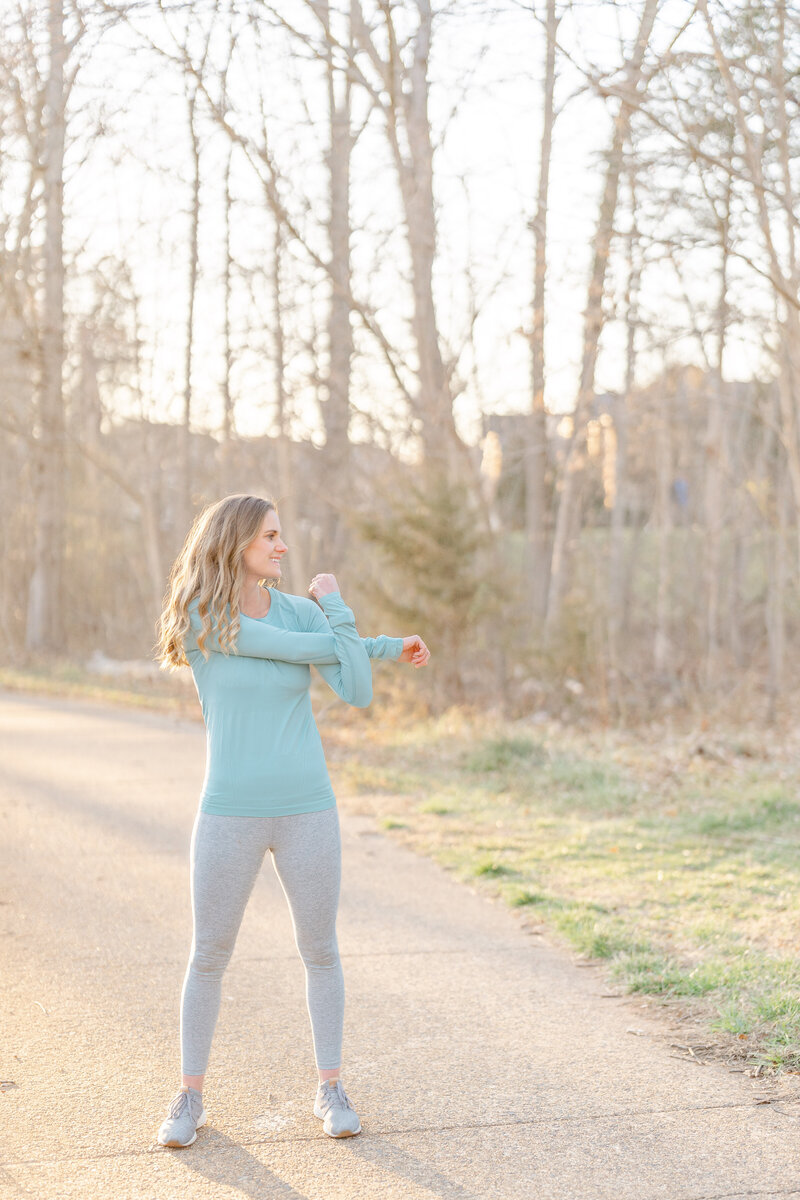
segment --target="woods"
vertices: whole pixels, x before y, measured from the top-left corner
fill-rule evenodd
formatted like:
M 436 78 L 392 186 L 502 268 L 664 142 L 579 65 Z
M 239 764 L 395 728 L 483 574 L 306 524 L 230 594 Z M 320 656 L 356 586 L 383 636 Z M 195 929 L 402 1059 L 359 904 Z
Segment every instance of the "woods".
M 582 703 L 607 721 L 740 693 L 768 720 L 793 693 L 800 554 L 800 269 L 798 253 L 800 14 L 784 0 L 638 0 L 626 5 L 559 0 L 323 0 L 216 0 L 200 4 L 14 0 L 0 36 L 0 455 L 1 639 L 7 663 L 149 657 L 169 565 L 201 506 L 234 490 L 274 496 L 289 546 L 286 587 L 303 593 L 314 571 L 335 571 L 365 633 L 419 631 L 433 647 L 434 704 L 481 704 L 517 715 Z

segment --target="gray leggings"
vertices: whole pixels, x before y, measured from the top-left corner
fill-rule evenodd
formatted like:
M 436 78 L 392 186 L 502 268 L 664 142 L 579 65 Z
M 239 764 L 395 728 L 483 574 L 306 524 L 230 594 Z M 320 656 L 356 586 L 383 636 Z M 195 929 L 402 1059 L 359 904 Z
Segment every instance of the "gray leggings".
M 335 806 L 321 811 L 274 817 L 247 817 L 218 815 L 199 811 L 193 828 L 190 853 L 191 891 L 194 931 L 191 954 L 182 989 L 180 1024 L 183 1075 L 205 1075 L 220 1004 L 223 973 L 231 957 L 244 912 L 267 849 L 289 904 L 296 944 L 305 966 L 307 1003 L 317 1065 L 321 1070 L 340 1067 L 344 1003 L 344 984 L 335 928 L 341 876 L 341 845 L 338 812 Z

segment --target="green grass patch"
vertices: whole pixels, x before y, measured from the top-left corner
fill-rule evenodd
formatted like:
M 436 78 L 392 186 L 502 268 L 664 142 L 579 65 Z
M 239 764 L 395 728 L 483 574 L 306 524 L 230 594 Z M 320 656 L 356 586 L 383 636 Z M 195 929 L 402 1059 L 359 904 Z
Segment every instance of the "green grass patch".
M 439 720 L 398 735 L 387 727 L 374 747 L 354 747 L 362 779 L 369 762 L 394 789 L 382 814 L 377 790 L 372 800 L 387 829 L 402 829 L 405 842 L 438 859 L 460 878 L 490 889 L 516 910 L 550 926 L 580 954 L 606 963 L 610 976 L 631 992 L 689 1001 L 707 1013 L 708 1030 L 742 1041 L 752 1057 L 781 1069 L 796 1065 L 800 1051 L 800 769 L 788 756 L 781 762 L 771 755 L 728 762 L 703 755 L 680 758 L 681 748 L 617 744 L 606 749 L 565 731 L 533 737 L 509 724 L 478 735 L 467 720 Z M 449 819 L 412 821 L 415 813 Z M 730 737 L 726 744 L 728 756 L 738 739 Z
M 540 765 L 546 761 L 546 753 L 538 743 L 528 737 L 508 737 L 487 740 L 469 752 L 464 761 L 464 769 L 476 773 L 492 773 L 506 770 L 515 767 Z
M 477 863 L 473 868 L 473 874 L 477 877 L 485 877 L 494 878 L 511 875 L 517 873 L 512 868 L 491 858 L 484 858 Z
M 542 893 L 536 892 L 523 888 L 515 888 L 504 893 L 506 901 L 513 907 L 540 906 L 547 905 L 551 903 L 550 899 Z
M 614 963 L 612 978 L 625 983 L 629 992 L 668 995 L 700 995 L 706 993 L 693 987 L 690 991 L 686 987 L 686 974 L 679 965 L 651 948 L 619 953 Z
M 772 785 L 760 794 L 761 789 L 756 788 L 746 804 L 740 804 L 727 811 L 703 813 L 697 818 L 695 827 L 698 833 L 714 837 L 735 833 L 760 831 L 766 833 L 798 825 L 795 835 L 800 831 L 800 803 L 795 797 L 790 795 L 785 787 Z
M 554 807 L 565 808 L 578 808 L 585 811 L 603 811 L 612 812 L 627 811 L 637 800 L 637 789 L 635 783 L 627 778 L 615 765 L 581 758 L 574 754 L 554 756 L 546 773 L 546 785 L 550 790 Z
M 436 815 L 448 815 L 456 811 L 451 807 L 436 800 L 430 800 L 418 806 L 418 812 Z
M 650 948 L 641 942 L 623 922 L 603 914 L 600 905 L 568 905 L 560 912 L 553 914 L 553 921 L 555 926 L 581 954 L 594 959 L 611 959 L 623 954 Z
M 737 997 L 721 1005 L 717 1017 L 711 1021 L 711 1028 L 732 1034 L 738 1037 L 749 1037 L 754 1024 L 753 1020 Z

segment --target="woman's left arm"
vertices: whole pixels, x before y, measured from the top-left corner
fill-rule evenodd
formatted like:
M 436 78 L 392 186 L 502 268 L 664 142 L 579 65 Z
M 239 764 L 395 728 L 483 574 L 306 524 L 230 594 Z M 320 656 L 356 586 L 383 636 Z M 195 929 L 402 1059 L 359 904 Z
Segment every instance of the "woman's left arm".
M 417 668 L 427 665 L 430 657 L 430 652 L 424 642 L 416 635 L 402 638 L 379 635 L 375 638 L 363 637 L 359 638 L 370 659 L 383 659 L 409 663 Z M 329 621 L 326 617 L 327 607 L 323 612 L 313 601 L 307 606 L 308 617 L 307 632 L 321 633 L 330 628 Z M 332 688 L 341 696 L 339 664 L 330 664 L 328 659 L 318 660 L 314 664 Z M 323 596 L 319 599 L 321 603 L 327 598 Z
M 356 707 L 367 707 L 372 699 L 372 671 L 367 650 L 357 631 L 353 612 L 345 603 L 339 591 L 333 591 L 319 596 L 320 611 L 312 601 L 308 607 L 310 627 L 306 632 L 322 632 L 327 630 L 333 633 L 338 662 L 327 664 L 316 662 L 317 668 L 334 691 L 348 703 Z M 396 639 L 386 639 L 387 643 Z

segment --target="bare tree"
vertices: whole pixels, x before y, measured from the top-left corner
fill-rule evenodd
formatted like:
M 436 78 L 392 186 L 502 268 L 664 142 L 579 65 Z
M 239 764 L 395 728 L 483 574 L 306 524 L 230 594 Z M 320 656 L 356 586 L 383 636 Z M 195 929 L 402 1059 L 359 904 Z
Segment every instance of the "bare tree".
M 324 34 L 326 54 L 326 73 L 329 132 L 328 164 L 329 186 L 330 303 L 328 313 L 328 347 L 327 400 L 323 408 L 326 437 L 326 462 L 332 478 L 343 480 L 349 478 L 350 462 L 349 422 L 350 418 L 350 375 L 353 341 L 350 317 L 351 276 L 350 263 L 350 162 L 355 139 L 351 130 L 351 82 L 346 69 L 337 68 L 331 29 L 331 6 L 326 0 L 317 7 Z M 342 557 L 347 537 L 347 528 L 335 506 L 328 504 L 325 543 L 336 557 Z M 344 40 L 351 57 L 352 51 L 349 12 Z
M 531 333 L 531 412 L 525 458 L 526 529 L 532 615 L 537 623 L 545 618 L 550 565 L 546 484 L 547 456 L 547 432 L 545 398 L 545 356 L 544 352 L 547 251 L 547 223 L 550 171 L 555 115 L 556 45 L 558 25 L 561 18 L 557 15 L 556 0 L 547 0 L 545 27 L 545 65 L 536 213 L 532 222 L 535 254 L 533 300 L 533 319 Z
M 658 406 L 657 418 L 656 467 L 656 499 L 655 514 L 657 545 L 657 588 L 653 656 L 655 672 L 662 677 L 674 676 L 672 626 L 672 536 L 673 526 L 672 513 L 673 445 L 673 417 L 667 387 L 662 387 L 655 393 L 655 401 Z M 663 384 L 668 382 L 664 373 Z M 679 389 L 684 386 L 681 378 Z
M 272 271 L 271 278 L 273 306 L 273 365 L 276 406 L 276 422 L 278 427 L 277 460 L 278 493 L 287 528 L 296 531 L 292 545 L 292 552 L 287 558 L 289 582 L 296 587 L 301 587 L 308 574 L 306 546 L 300 532 L 296 485 L 295 450 L 291 434 L 286 378 L 286 343 L 284 325 L 284 299 L 282 275 L 284 256 L 284 232 L 282 223 L 275 217 L 274 223 Z
M 630 227 L 625 238 L 626 256 L 626 278 L 624 302 L 626 342 L 625 349 L 625 377 L 622 393 L 616 400 L 611 421 L 605 432 L 612 441 L 612 476 L 610 482 L 611 495 L 606 489 L 606 499 L 611 508 L 607 590 L 607 622 L 609 681 L 612 697 L 619 708 L 622 703 L 620 689 L 620 643 L 626 615 L 629 571 L 625 551 L 625 543 L 629 513 L 628 496 L 629 480 L 628 443 L 636 378 L 639 313 L 638 307 L 642 272 L 640 239 L 637 223 L 637 166 L 630 154 L 627 169 L 628 188 L 630 200 Z
M 706 454 L 705 503 L 706 543 L 704 558 L 704 576 L 706 600 L 706 634 L 705 683 L 709 687 L 717 675 L 721 636 L 720 619 L 720 603 L 722 576 L 722 542 L 725 517 L 725 479 L 727 464 L 728 423 L 723 393 L 724 361 L 728 319 L 728 304 L 729 232 L 731 193 L 730 179 L 727 184 L 718 217 L 720 258 L 719 275 L 719 291 L 716 312 L 716 350 L 710 382 L 705 446 Z
M 232 388 L 232 375 L 234 359 L 232 317 L 232 297 L 235 265 L 232 250 L 232 226 L 234 207 L 232 176 L 234 145 L 231 141 L 227 148 L 223 177 L 222 199 L 224 216 L 222 291 L 223 295 L 223 354 L 221 391 L 222 395 L 222 439 L 220 451 L 222 486 L 225 491 L 231 490 L 232 440 L 235 432 L 234 398 Z M 220 104 L 223 110 L 227 110 L 229 102 L 229 75 L 233 66 L 236 35 L 234 28 L 230 23 L 226 31 L 227 39 L 226 51 L 220 71 Z
M 436 258 L 436 220 L 433 187 L 433 146 L 429 116 L 429 80 L 428 67 L 433 34 L 434 14 L 430 0 L 412 0 L 415 28 L 406 40 L 407 53 L 396 28 L 395 5 L 379 0 L 374 21 L 367 21 L 360 0 L 352 0 L 354 42 L 368 60 L 363 73 L 359 66 L 357 77 L 366 86 L 375 105 L 383 117 L 396 170 L 402 199 L 411 261 L 411 284 L 413 300 L 412 324 L 417 353 L 418 390 L 413 405 L 421 422 L 425 457 L 438 470 L 462 472 L 464 463 L 463 448 L 454 425 L 451 383 L 453 365 L 444 361 L 433 293 L 433 271 Z M 385 49 L 379 47 L 377 33 L 381 33 Z
M 795 507 L 800 513 L 800 441 L 797 436 L 800 400 L 800 270 L 798 266 L 798 220 L 795 209 L 791 162 L 793 154 L 788 110 L 791 102 L 797 108 L 797 99 L 791 100 L 787 88 L 787 56 L 797 43 L 798 15 L 788 13 L 785 0 L 777 0 L 775 24 L 765 10 L 751 25 L 755 38 L 754 57 L 762 62 L 761 78 L 767 86 L 754 89 L 749 65 L 742 73 L 738 59 L 724 48 L 729 22 L 737 16 L 719 8 L 713 16 L 707 0 L 698 0 L 716 63 L 734 119 L 744 166 L 737 174 L 746 185 L 757 216 L 765 261 L 753 264 L 762 276 L 769 280 L 776 293 L 780 313 L 778 326 L 783 350 L 779 361 L 786 374 L 785 385 L 780 389 L 783 445 L 786 453 Z M 780 176 L 780 186 L 773 186 L 764 169 L 770 158 L 776 159 Z M 800 520 L 795 527 L 800 547 Z
M 43 145 L 45 233 L 44 256 L 44 307 L 42 317 L 38 409 L 39 439 L 37 447 L 34 492 L 36 496 L 34 566 L 29 588 L 26 645 L 32 651 L 58 651 L 62 645 L 65 474 L 63 373 L 64 351 L 63 175 L 66 128 L 66 90 L 65 69 L 68 53 L 64 27 L 65 20 L 62 0 L 48 0 L 48 66 L 45 84 L 44 141 Z
M 233 270 L 234 265 L 232 256 L 231 239 L 231 226 L 233 203 L 231 176 L 233 145 L 230 144 L 226 155 L 223 182 L 224 228 L 223 303 L 223 374 L 222 387 L 223 413 L 222 434 L 224 451 L 228 451 L 234 431 L 234 404 L 231 387 L 231 377 L 233 361 L 231 313 L 231 301 Z M 233 42 L 231 37 L 226 73 L 230 66 Z M 223 84 L 223 103 L 225 103 L 225 93 Z
M 641 98 L 640 93 L 644 78 L 644 59 L 655 21 L 659 0 L 644 0 L 633 50 L 625 65 L 622 95 L 614 122 L 610 147 L 607 155 L 604 185 L 593 246 L 593 258 L 584 321 L 583 349 L 580 378 L 573 418 L 572 434 L 562 474 L 554 535 L 546 615 L 546 631 L 551 634 L 558 623 L 567 580 L 571 542 L 579 525 L 579 492 L 585 454 L 586 426 L 594 393 L 596 364 L 603 321 L 603 301 L 610 250 L 613 234 L 624 148 L 629 134 L 632 115 Z
M 201 169 L 201 154 L 197 123 L 197 87 L 194 79 L 188 79 L 186 83 L 187 115 L 191 169 L 188 249 L 187 260 L 187 303 L 185 319 L 186 323 L 184 358 L 184 380 L 180 448 L 178 468 L 180 505 L 182 510 L 182 524 L 188 527 L 193 509 L 192 495 L 191 431 L 192 413 L 192 370 L 194 339 L 194 317 L 196 300 L 199 263 L 199 236 Z

